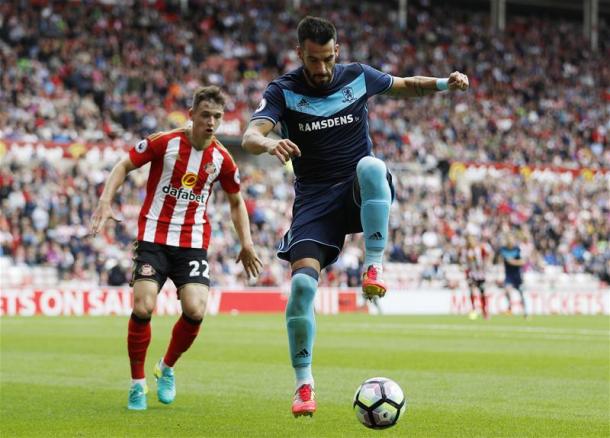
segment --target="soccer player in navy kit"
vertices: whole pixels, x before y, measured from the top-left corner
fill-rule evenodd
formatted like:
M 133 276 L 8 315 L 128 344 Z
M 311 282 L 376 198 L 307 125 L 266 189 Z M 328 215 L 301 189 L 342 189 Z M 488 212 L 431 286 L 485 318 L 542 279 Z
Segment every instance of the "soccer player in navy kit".
M 510 292 L 512 288 L 519 293 L 523 309 L 523 316 L 527 318 L 528 316 L 524 295 L 522 288 L 523 281 L 521 271 L 526 262 L 522 257 L 520 247 L 516 245 L 514 237 L 511 235 L 507 235 L 506 245 L 501 247 L 499 251 L 499 254 L 503 261 L 505 273 L 504 289 L 508 304 L 508 312 L 512 314 L 511 297 Z
M 295 416 L 312 415 L 316 408 L 311 368 L 313 343 L 315 330 L 314 301 L 320 270 L 333 263 L 341 250 L 346 235 L 364 231 L 365 245 L 365 269 L 362 282 L 363 294 L 368 298 L 383 296 L 387 290 L 382 278 L 382 260 L 387 238 L 390 206 L 393 196 L 391 177 L 384 162 L 372 156 L 372 144 L 368 130 L 367 99 L 381 93 L 398 97 L 419 97 L 442 90 L 467 90 L 468 78 L 458 71 L 443 79 L 419 76 L 407 78 L 393 77 L 364 64 L 336 64 L 339 53 L 336 30 L 332 22 L 316 17 L 305 17 L 299 24 L 297 30 L 298 41 L 297 52 L 303 66 L 276 79 L 269 84 L 243 138 L 242 147 L 253 154 L 270 153 L 284 163 L 292 159 L 296 179 L 292 224 L 279 246 L 278 256 L 290 262 L 292 271 L 291 292 L 286 309 L 286 320 L 291 360 L 296 374 L 296 390 L 291 410 Z M 281 124 L 283 138 L 273 139 L 267 137 L 277 123 Z

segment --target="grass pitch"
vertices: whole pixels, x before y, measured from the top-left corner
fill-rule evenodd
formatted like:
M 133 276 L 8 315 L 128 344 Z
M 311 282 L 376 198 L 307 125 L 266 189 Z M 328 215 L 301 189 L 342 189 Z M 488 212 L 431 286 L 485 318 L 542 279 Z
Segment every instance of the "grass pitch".
M 517 317 L 496 317 L 489 321 L 470 321 L 464 317 L 371 316 L 362 314 L 319 317 L 314 360 L 314 373 L 319 407 L 315 417 L 294 419 L 289 411 L 293 388 L 293 373 L 289 364 L 283 315 L 207 316 L 198 340 L 176 365 L 178 398 L 168 407 L 157 402 L 151 367 L 164 352 L 175 318 L 153 317 L 153 337 L 147 361 L 149 391 L 147 412 L 131 412 L 126 409 L 129 373 L 126 349 L 127 317 L 1 318 L 0 436 L 83 437 L 95 436 L 320 437 L 561 437 L 610 437 L 610 330 L 608 316 L 536 317 L 529 322 Z M 361 381 L 374 376 L 390 377 L 401 385 L 409 401 L 406 414 L 393 429 L 370 431 L 358 423 L 350 406 L 353 394 Z

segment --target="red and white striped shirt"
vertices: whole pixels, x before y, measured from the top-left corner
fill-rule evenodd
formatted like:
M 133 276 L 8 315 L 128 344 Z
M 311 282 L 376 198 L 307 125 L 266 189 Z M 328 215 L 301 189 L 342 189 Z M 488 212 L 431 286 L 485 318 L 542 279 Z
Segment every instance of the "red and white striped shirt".
M 138 223 L 138 240 L 173 246 L 192 248 L 207 248 L 210 240 L 211 228 L 207 216 L 207 206 L 214 182 L 218 180 L 226 193 L 237 193 L 240 189 L 239 172 L 235 162 L 227 150 L 214 137 L 210 146 L 200 151 L 192 147 L 184 129 L 178 129 L 172 131 L 156 133 L 141 141 L 129 151 L 130 158 L 135 167 L 140 167 L 146 163 L 151 162 L 144 203 L 140 211 Z
M 463 253 L 466 266 L 466 275 L 467 279 L 484 281 L 486 276 L 486 271 L 488 260 L 492 253 L 491 248 L 485 243 L 476 245 L 472 248 L 465 248 Z

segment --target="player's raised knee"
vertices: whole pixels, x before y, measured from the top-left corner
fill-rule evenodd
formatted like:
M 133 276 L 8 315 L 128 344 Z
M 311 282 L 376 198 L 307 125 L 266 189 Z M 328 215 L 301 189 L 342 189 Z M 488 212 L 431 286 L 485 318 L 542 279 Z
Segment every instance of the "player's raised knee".
M 358 179 L 361 185 L 364 184 L 378 183 L 378 181 L 386 179 L 387 169 L 385 163 L 380 159 L 370 156 L 365 156 L 357 163 L 357 171 Z

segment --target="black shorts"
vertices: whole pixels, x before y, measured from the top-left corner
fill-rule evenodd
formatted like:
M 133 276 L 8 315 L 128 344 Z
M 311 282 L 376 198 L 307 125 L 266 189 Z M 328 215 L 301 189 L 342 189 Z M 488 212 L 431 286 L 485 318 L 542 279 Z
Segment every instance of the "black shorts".
M 207 250 L 200 248 L 186 248 L 163 245 L 144 241 L 136 241 L 134 247 L 133 268 L 131 286 L 139 279 L 153 280 L 159 284 L 159 289 L 161 289 L 168 277 L 173 281 L 177 289 L 188 283 L 197 283 L 209 286 L 210 282 L 209 274 L 210 274 L 209 264 L 207 260 Z
M 277 254 L 280 259 L 292 262 L 304 257 L 318 258 L 322 269 L 335 262 L 343 246 L 346 235 L 363 232 L 360 217 L 361 198 L 358 180 L 354 171 L 354 177 L 333 185 L 321 184 L 295 185 L 295 199 L 293 207 L 293 217 L 290 229 L 284 236 L 279 245 Z M 392 177 L 388 170 L 386 177 L 389 184 L 393 200 L 395 195 Z M 295 248 L 304 244 L 304 248 Z M 320 258 L 314 255 L 319 252 Z
M 479 291 L 483 292 L 485 288 L 485 280 L 481 279 L 475 279 L 469 278 L 468 281 L 469 286 L 472 287 L 479 289 Z

